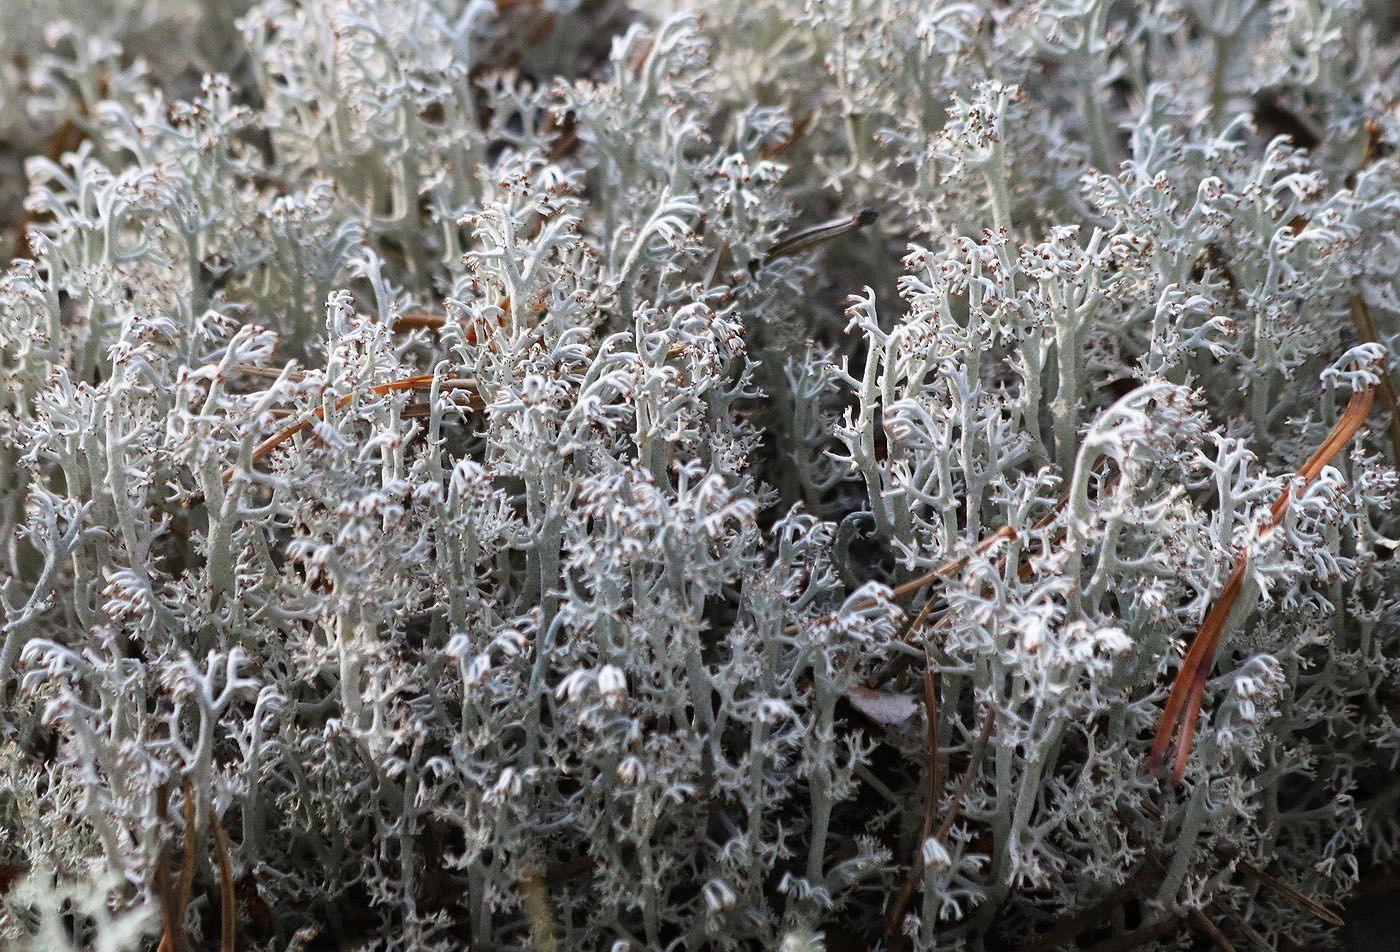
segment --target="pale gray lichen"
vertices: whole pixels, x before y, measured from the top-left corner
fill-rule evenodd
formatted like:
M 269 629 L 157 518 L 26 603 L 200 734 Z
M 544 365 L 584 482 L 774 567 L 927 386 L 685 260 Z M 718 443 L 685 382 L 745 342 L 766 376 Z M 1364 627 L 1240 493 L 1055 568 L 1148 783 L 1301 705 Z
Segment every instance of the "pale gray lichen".
M 1203 915 L 1236 941 L 1316 948 L 1329 927 L 1276 880 L 1332 906 L 1400 849 L 1396 423 L 1385 404 L 1400 327 L 1400 51 L 1384 13 L 1357 0 L 711 1 L 702 13 L 602 0 L 49 1 L 11 5 L 0 40 L 0 215 L 11 260 L 0 281 L 0 883 L 0 943 L 29 949 L 219 948 L 232 887 L 240 948 L 515 949 L 1012 949 L 1034 935 L 1184 949 Z M 1180 784 L 1145 767 L 1181 655 L 1240 561 L 1242 571 Z M 1381 394 L 1363 425 L 1306 485 L 1290 481 L 1359 393 Z M 783 234 L 869 207 L 879 218 L 822 245 L 784 254 Z

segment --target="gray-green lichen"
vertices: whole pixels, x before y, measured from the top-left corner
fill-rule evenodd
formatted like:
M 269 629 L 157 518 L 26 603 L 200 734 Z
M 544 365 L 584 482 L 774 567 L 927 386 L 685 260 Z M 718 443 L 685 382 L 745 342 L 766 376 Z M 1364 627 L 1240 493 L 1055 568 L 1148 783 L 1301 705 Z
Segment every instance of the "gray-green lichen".
M 1400 537 L 1389 366 L 1400 328 L 1400 47 L 1362 0 L 710 0 L 700 12 L 600 0 L 8 1 L 0 39 L 0 337 L 0 944 L 18 949 L 216 949 L 231 919 L 240 949 L 1007 949 L 1044 937 L 1184 949 L 1206 919 L 1243 947 L 1318 948 L 1329 926 L 1276 880 L 1334 907 L 1365 870 L 1393 865 L 1400 845 Z M 1145 767 L 1173 676 L 1238 561 L 1244 568 L 1179 784 Z M 1309 483 L 1291 480 L 1360 393 L 1375 406 Z M 869 207 L 879 218 L 801 251 L 769 254 L 783 235 Z

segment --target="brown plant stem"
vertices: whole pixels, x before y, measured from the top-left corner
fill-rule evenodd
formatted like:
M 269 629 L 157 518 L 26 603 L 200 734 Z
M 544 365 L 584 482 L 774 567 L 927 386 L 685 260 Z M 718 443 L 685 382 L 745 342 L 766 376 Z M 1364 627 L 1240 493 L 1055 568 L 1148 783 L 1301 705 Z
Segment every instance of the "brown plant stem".
M 227 835 L 215 813 L 210 810 L 210 825 L 216 846 L 215 859 L 218 866 L 220 878 L 220 952 L 235 952 L 236 944 L 236 921 L 237 915 L 229 843 Z
M 926 767 L 927 781 L 922 830 L 910 863 L 909 874 L 891 906 L 886 919 L 885 932 L 888 949 L 895 950 L 903 946 L 900 928 L 904 912 L 920 878 L 922 846 L 931 834 L 941 788 L 940 766 L 937 734 L 938 726 L 939 690 L 931 660 L 924 667 L 924 697 L 926 713 Z M 911 627 L 916 629 L 926 617 L 932 600 L 928 600 Z
M 182 811 L 184 831 L 183 855 L 177 893 L 178 915 L 182 917 L 192 898 L 194 876 L 196 868 L 197 826 L 195 798 L 188 778 L 183 778 L 182 783 L 183 800 Z

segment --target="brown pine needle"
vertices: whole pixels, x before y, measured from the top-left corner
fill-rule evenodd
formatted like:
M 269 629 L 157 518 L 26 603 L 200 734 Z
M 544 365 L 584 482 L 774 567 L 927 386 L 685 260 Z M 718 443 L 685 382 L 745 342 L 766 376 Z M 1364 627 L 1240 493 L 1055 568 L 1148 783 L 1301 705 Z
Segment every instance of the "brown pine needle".
M 896 600 L 915 593 L 937 579 L 950 577 L 966 565 L 970 557 L 964 556 L 945 563 L 919 577 L 894 587 L 891 591 L 891 599 Z M 1016 532 L 1008 525 L 1004 525 L 979 543 L 975 551 L 979 554 L 984 553 L 1000 540 L 1015 538 Z M 863 610 L 875 607 L 878 603 L 877 599 L 871 597 L 856 600 L 851 607 L 856 610 Z M 887 671 L 871 680 L 870 687 L 877 687 L 898 671 Z M 905 631 L 906 638 L 918 625 L 912 625 Z M 827 620 L 832 616 L 823 616 L 823 620 Z M 926 610 L 933 606 L 925 605 Z
M 968 555 L 948 562 L 914 579 L 895 587 L 891 596 L 897 599 L 917 591 L 926 585 L 940 578 L 947 578 L 963 568 L 969 560 Z M 1010 524 L 1004 524 L 981 541 L 975 550 L 976 554 L 986 554 L 998 541 L 1015 539 L 1019 536 Z M 1049 512 L 1032 525 L 1033 530 L 1039 531 L 1053 523 L 1069 502 L 1069 492 L 1068 487 L 1057 500 Z M 1092 470 L 1097 472 L 1106 460 L 1101 454 L 1093 463 Z M 1005 556 L 997 562 L 999 572 L 1005 568 Z
M 1344 920 L 1313 898 L 1287 883 L 1273 876 L 1248 861 L 1241 860 L 1238 865 L 1242 871 L 1275 890 L 1320 920 L 1334 926 L 1341 927 L 1345 925 Z
M 1221 952 L 1237 952 L 1234 946 L 1213 922 L 1200 909 L 1191 909 L 1188 915 L 1189 921 L 1195 928 L 1204 933 Z
M 1400 404 L 1397 400 L 1397 393 L 1388 368 L 1379 369 L 1380 380 L 1377 389 L 1379 398 L 1388 415 L 1387 425 L 1391 443 L 1393 461 L 1400 466 Z M 1366 303 L 1360 293 L 1352 295 L 1350 302 L 1350 313 L 1352 322 L 1358 337 L 1362 342 L 1380 344 L 1379 336 Z
M 336 410 L 342 408 L 358 396 L 366 393 L 376 395 L 398 391 L 431 389 L 436 378 L 435 374 L 429 373 L 399 379 L 371 386 L 363 390 L 342 396 L 335 403 Z M 313 425 L 315 421 L 324 418 L 324 406 L 318 406 L 307 417 L 283 429 L 259 443 L 252 452 L 251 463 L 258 463 L 267 457 L 279 446 Z M 476 381 L 469 378 L 448 378 L 441 381 L 441 390 L 462 389 L 476 391 Z M 221 478 L 223 483 L 228 484 L 239 469 L 236 465 L 226 469 Z M 190 506 L 203 501 L 203 494 L 195 492 L 185 504 Z M 474 395 L 473 405 L 480 406 L 480 399 Z
M 447 319 L 445 315 L 421 309 L 405 312 L 394 319 L 393 330 L 400 333 L 421 329 L 439 331 L 446 325 Z M 473 319 L 465 328 L 465 336 L 468 342 L 475 344 L 481 337 L 488 336 L 491 332 L 491 327 L 487 326 L 484 334 L 478 332 L 479 323 Z M 506 295 L 497 306 L 500 312 L 496 324 L 504 328 L 506 320 L 505 315 L 511 311 L 511 299 Z M 543 305 L 534 308 L 533 313 L 537 315 L 543 310 Z
M 923 827 L 923 837 L 926 838 L 932 830 L 933 818 L 937 808 L 938 795 L 941 789 L 941 774 L 937 740 L 940 693 L 938 681 L 935 677 L 931 663 L 925 667 L 924 678 L 924 695 L 926 710 L 926 734 L 929 782 Z
M 195 799 L 189 779 L 182 779 L 183 802 L 182 811 L 184 827 L 183 857 L 177 892 L 177 915 L 182 917 L 192 898 L 193 883 L 196 866 L 197 825 Z
M 1259 952 L 1278 952 L 1238 911 L 1231 907 L 1223 904 L 1220 907 L 1236 929 L 1248 939 Z
M 936 775 L 937 761 L 936 726 L 936 694 L 931 675 L 926 671 L 925 681 L 926 703 L 931 704 L 929 717 L 930 783 L 922 833 L 909 875 L 887 914 L 885 927 L 887 942 L 892 950 L 901 939 L 900 927 L 906 907 L 921 876 L 923 843 L 930 838 L 933 814 L 937 807 L 937 792 L 942 783 Z M 994 708 L 989 705 L 983 719 L 979 734 L 970 752 L 970 759 L 951 801 L 948 812 L 932 838 L 942 844 L 956 820 L 976 778 L 989 739 L 995 723 Z
M 816 115 L 816 111 L 812 110 L 802 115 L 794 122 L 790 132 L 783 140 L 763 147 L 760 151 L 762 158 L 769 160 L 776 159 L 785 153 L 808 132 Z
M 157 857 L 154 875 L 154 890 L 157 897 L 162 924 L 162 935 L 156 952 L 180 952 L 182 947 L 181 930 L 170 883 L 169 852 L 168 846 L 162 848 Z
M 945 563 L 921 576 L 892 588 L 892 598 L 898 599 L 915 592 L 938 579 L 947 579 L 962 569 L 970 559 L 967 555 Z M 900 654 L 891 659 L 866 681 L 867 686 L 875 690 L 903 671 L 910 662 L 910 655 Z M 1001 526 L 980 542 L 975 550 L 976 554 L 984 554 L 1000 541 L 1017 539 L 1019 534 L 1008 524 Z M 1070 491 L 1066 488 L 1049 512 L 1033 524 L 1032 531 L 1043 530 L 1053 523 L 1068 503 Z M 1022 564 L 1017 571 L 1023 580 L 1028 579 L 1033 571 L 1029 564 Z M 1004 552 L 995 563 L 998 574 L 1005 572 L 1007 556 Z M 1047 548 L 1063 540 L 1064 534 L 1061 530 L 1048 541 Z M 911 625 L 904 634 L 901 641 L 907 641 L 920 625 Z M 1101 455 L 1095 461 L 1092 468 L 1097 473 L 1107 458 Z M 872 607 L 873 599 L 858 603 L 858 607 Z M 938 623 L 941 630 L 949 621 L 946 617 Z M 1110 483 L 1110 488 L 1121 478 L 1121 474 Z
M 226 833 L 216 814 L 210 810 L 210 824 L 216 845 L 215 858 L 218 866 L 220 878 L 220 952 L 236 952 L 236 921 L 237 915 L 229 843 Z
M 161 849 L 156 862 L 154 889 L 158 900 L 162 922 L 162 933 L 157 952 L 184 952 L 187 945 L 183 931 L 183 917 L 191 899 L 195 861 L 195 805 L 189 781 L 185 779 L 182 783 L 184 797 L 182 811 L 184 822 L 183 862 L 178 883 L 171 884 L 168 844 Z M 159 796 L 157 807 L 158 816 L 164 821 L 166 815 L 165 803 L 168 787 L 164 787 Z
M 1248 561 L 1248 550 L 1246 546 L 1239 552 L 1233 570 L 1193 640 L 1173 683 L 1154 741 L 1147 766 L 1153 772 L 1161 767 L 1174 734 L 1180 731 L 1172 772 L 1173 782 L 1180 782 L 1184 774 L 1215 653 L 1227 621 L 1242 588 Z M 1272 505 L 1267 522 L 1261 530 L 1261 536 L 1269 534 L 1280 524 L 1295 494 L 1310 484 L 1354 436 L 1363 424 L 1374 400 L 1374 388 L 1354 392 L 1339 419 L 1322 443 Z
M 948 562 L 914 579 L 892 588 L 892 598 L 898 599 L 914 593 L 936 580 L 949 578 L 964 568 L 970 559 L 967 555 Z M 903 671 L 911 661 L 910 655 L 900 654 L 892 658 L 867 680 L 867 686 L 875 690 Z M 999 541 L 1016 539 L 1017 533 L 1008 525 L 1003 525 L 979 543 L 975 552 L 984 555 Z M 930 598 L 923 607 L 918 618 L 904 632 L 900 640 L 905 643 L 920 629 L 934 603 L 934 599 Z M 875 603 L 872 599 L 857 603 L 857 607 L 870 607 Z M 948 620 L 944 617 L 936 627 L 937 631 L 945 628 Z M 1005 559 L 1004 555 L 997 564 L 999 572 L 1004 568 Z
M 951 560 L 920 576 L 899 585 L 892 589 L 892 598 L 898 599 L 914 593 L 934 581 L 952 576 L 966 565 L 970 557 L 965 555 L 957 559 Z M 1010 525 L 1003 525 L 980 542 L 975 550 L 975 554 L 984 554 L 1000 541 L 1016 539 L 1017 534 Z
M 315 420 L 324 419 L 324 406 L 317 406 L 310 416 L 266 439 L 253 450 L 252 462 L 256 463 L 266 458 L 281 444 L 311 426 Z M 422 389 L 424 385 L 431 386 L 434 375 L 426 374 L 393 381 L 369 387 L 366 392 L 370 394 L 381 395 L 392 391 Z M 357 394 L 345 394 L 336 401 L 335 408 L 340 409 L 348 405 Z M 222 478 L 226 484 L 236 472 L 236 468 L 229 468 Z
M 277 380 L 281 378 L 283 372 L 274 368 L 267 368 L 246 364 L 234 364 L 229 368 L 232 372 L 264 379 Z M 297 371 L 292 371 L 287 377 L 291 380 L 296 381 L 304 378 L 304 373 Z

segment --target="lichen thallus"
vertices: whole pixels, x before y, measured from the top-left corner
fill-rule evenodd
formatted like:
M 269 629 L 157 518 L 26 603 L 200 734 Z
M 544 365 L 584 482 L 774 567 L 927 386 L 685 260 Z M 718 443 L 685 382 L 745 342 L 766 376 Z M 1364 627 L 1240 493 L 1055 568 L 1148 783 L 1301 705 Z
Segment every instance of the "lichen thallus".
M 752 274 L 762 265 L 781 257 L 790 256 L 870 225 L 879 217 L 876 209 L 864 208 L 858 212 L 791 232 L 774 243 L 762 257 L 750 261 L 749 269 Z M 344 407 L 359 395 L 380 395 L 391 392 L 431 390 L 435 384 L 442 390 L 468 390 L 475 407 L 479 409 L 481 404 L 476 381 L 470 378 L 440 378 L 430 373 L 411 376 L 369 386 L 337 399 L 336 408 Z M 318 406 L 302 418 L 259 443 L 252 452 L 251 462 L 256 463 L 266 458 L 278 447 L 312 425 L 315 420 L 324 418 L 324 406 Z M 448 320 L 444 315 L 417 309 L 400 314 L 393 324 L 396 333 L 419 329 L 440 330 Z M 232 369 L 242 374 L 275 379 L 281 376 L 278 370 L 236 364 Z M 491 330 L 481 331 L 473 324 L 464 331 L 467 342 L 475 344 L 485 341 Z M 425 416 L 430 410 L 428 403 L 414 403 L 403 409 L 403 417 Z M 201 503 L 205 495 L 196 490 L 185 501 L 187 507 Z M 226 485 L 237 472 L 238 466 L 230 466 L 222 474 L 222 480 Z M 511 305 L 507 296 L 501 303 L 502 318 Z M 674 357 L 681 351 L 678 344 L 667 353 Z M 724 247 L 716 257 L 716 265 L 728 250 Z M 713 284 L 715 276 L 712 269 L 708 283 Z
M 477 389 L 477 383 L 473 378 L 441 377 L 435 373 L 425 373 L 396 379 L 358 389 L 337 399 L 334 406 L 338 409 L 347 406 L 358 396 L 377 395 L 405 391 L 430 391 L 436 386 L 440 391 L 467 391 L 472 406 L 479 410 L 482 404 Z M 326 408 L 322 404 L 303 415 L 301 419 L 260 442 L 252 451 L 250 462 L 255 464 L 267 458 L 275 449 L 324 417 Z M 409 312 L 395 321 L 394 330 L 399 331 L 420 328 L 441 328 L 446 318 L 424 312 Z M 230 369 L 241 374 L 278 380 L 283 372 L 274 369 L 238 364 Z M 404 408 L 402 415 L 409 418 L 427 415 L 431 406 L 426 403 L 413 403 Z M 185 502 L 186 507 L 201 503 L 205 497 L 201 491 L 194 491 Z M 239 470 L 235 464 L 225 469 L 221 477 L 226 485 Z M 475 343 L 476 335 L 470 334 L 467 338 Z

